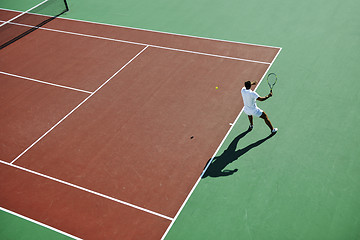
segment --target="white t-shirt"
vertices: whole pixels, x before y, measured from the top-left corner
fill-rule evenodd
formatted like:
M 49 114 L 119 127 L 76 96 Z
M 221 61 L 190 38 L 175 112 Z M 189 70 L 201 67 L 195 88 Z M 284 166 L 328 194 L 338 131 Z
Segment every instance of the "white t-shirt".
M 257 108 L 256 101 L 256 100 L 259 96 L 258 94 L 250 89 L 248 91 L 244 86 L 241 90 L 241 92 L 243 99 L 244 103 L 244 107 L 246 110 L 250 110 L 255 109 Z
M 259 108 L 258 108 L 256 104 L 256 100 L 259 96 L 258 94 L 250 89 L 248 91 L 244 86 L 241 91 L 244 103 L 244 112 L 248 115 L 259 117 L 263 114 L 263 111 Z

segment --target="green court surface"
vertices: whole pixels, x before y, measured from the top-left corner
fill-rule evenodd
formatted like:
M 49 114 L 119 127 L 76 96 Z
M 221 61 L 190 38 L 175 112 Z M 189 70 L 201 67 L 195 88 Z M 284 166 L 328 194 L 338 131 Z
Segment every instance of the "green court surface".
M 18 216 L 15 216 L 14 213 L 10 213 L 0 210 L 0 236 L 2 240 L 14 240 L 12 239 L 21 240 L 27 240 L 50 239 L 55 239 L 60 240 L 73 239 L 71 238 L 51 230 L 36 223 L 34 223 Z
M 299 240 L 320 239 L 351 240 L 360 239 L 360 154 L 359 141 L 360 73 L 357 68 L 360 61 L 360 0 L 337 1 L 333 0 L 275 1 L 209 0 L 159 0 L 119 1 L 69 0 L 70 11 L 62 17 L 196 36 L 281 47 L 281 52 L 269 71 L 278 73 L 279 80 L 274 88 L 274 96 L 267 101 L 258 104 L 268 115 L 273 124 L 279 131 L 275 136 L 263 142 L 257 142 L 267 137 L 269 132 L 262 120 L 256 118 L 254 130 L 237 141 L 236 149 L 228 149 L 231 142 L 248 128 L 248 118 L 242 114 L 217 154 L 218 161 L 223 161 L 222 168 L 215 169 L 213 174 L 201 180 L 166 236 L 166 240 L 189 239 L 234 239 Z M 22 234 L 28 236 L 34 233 L 39 233 L 35 239 L 60 239 L 46 234 L 50 231 L 21 219 L 16 220 L 7 213 L 0 213 L 1 218 L 0 239 L 30 239 L 18 237 Z M 0 7 L 10 9 L 25 10 L 38 2 L 34 1 L 17 1 L 3 0 Z M 268 94 L 268 85 L 263 81 L 256 91 L 263 96 Z M 238 170 L 229 176 L 215 176 L 234 169 Z M 40 235 L 41 228 L 45 231 L 44 235 Z M 241 97 L 239 85 L 239 102 Z

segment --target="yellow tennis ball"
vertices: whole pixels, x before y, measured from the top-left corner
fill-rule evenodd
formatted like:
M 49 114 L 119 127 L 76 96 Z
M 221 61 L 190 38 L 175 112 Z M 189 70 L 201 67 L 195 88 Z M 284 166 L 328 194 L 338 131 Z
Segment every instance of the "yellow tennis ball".
M 218 87 L 215 88 L 218 89 Z

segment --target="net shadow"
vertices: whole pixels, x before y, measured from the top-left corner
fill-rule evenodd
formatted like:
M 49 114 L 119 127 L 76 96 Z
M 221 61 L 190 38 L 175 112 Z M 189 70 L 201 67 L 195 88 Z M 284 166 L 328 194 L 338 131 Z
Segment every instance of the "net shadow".
M 19 40 L 24 37 L 52 21 L 69 10 L 66 0 L 49 0 L 30 11 L 24 14 L 10 22 L 0 27 L 0 50 Z

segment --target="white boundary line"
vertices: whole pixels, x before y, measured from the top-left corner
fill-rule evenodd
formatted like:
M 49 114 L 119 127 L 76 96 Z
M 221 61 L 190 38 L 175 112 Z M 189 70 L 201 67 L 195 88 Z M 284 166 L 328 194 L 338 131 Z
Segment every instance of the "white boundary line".
M 10 214 L 28 221 L 46 228 L 52 230 L 61 234 L 77 240 L 81 240 L 82 239 L 75 236 L 60 230 L 45 224 L 35 220 L 22 215 L 14 212 L 10 210 L 4 208 L 0 206 L 0 210 L 4 212 L 6 212 Z
M 18 156 L 10 163 L 5 162 L 0 160 L 0 163 L 6 164 L 14 167 L 34 174 L 54 181 L 59 182 L 72 187 L 88 192 L 107 199 L 126 205 L 148 213 L 164 218 L 171 221 L 172 218 L 156 212 L 131 204 L 103 194 L 96 192 L 74 184 L 45 175 L 19 166 L 14 164 L 17 160 L 29 150 L 49 133 L 57 126 L 61 123 L 71 114 L 83 104 L 92 96 L 97 92 L 129 64 L 150 46 L 146 46 L 139 52 L 130 60 L 115 73 L 97 89 L 77 106 L 58 122 L 39 138 L 24 151 Z
M 198 185 L 203 176 L 215 157 L 230 133 L 240 117 L 243 111 L 243 107 L 233 123 L 223 139 L 218 147 L 210 160 L 207 164 L 202 173 L 196 182 L 186 198 L 171 223 L 163 235 L 161 239 L 162 240 L 164 240 L 170 230 L 180 214 L 183 209 L 194 191 Z M 279 50 L 272 62 L 264 73 L 261 79 L 256 87 L 254 91 L 258 90 L 257 89 L 260 85 L 269 69 L 270 69 L 272 65 L 275 61 L 279 54 L 282 49 L 283 48 L 279 48 Z
M 147 46 L 144 48 L 130 60 L 115 73 L 108 79 L 98 88 L 93 92 L 84 100 L 72 110 L 64 117 L 51 128 L 39 138 L 24 151 L 11 162 L 11 164 L 13 164 L 24 154 L 43 138 L 57 126 L 62 122 L 70 115 L 82 105 L 91 97 L 97 92 L 106 84 L 113 78 L 129 64 L 136 58 L 144 51 L 149 47 Z
M 221 41 L 219 42 L 233 43 L 246 45 L 264 47 L 270 48 L 274 48 L 281 49 L 278 47 L 267 45 L 256 44 L 250 43 L 242 42 L 227 40 L 220 39 L 207 37 L 203 37 L 191 35 L 174 33 L 161 31 L 147 29 L 132 27 L 120 25 L 109 24 L 96 22 L 83 20 L 73 19 L 61 17 L 58 18 L 68 20 L 81 22 L 90 23 L 101 25 L 111 26 L 114 27 L 131 29 L 136 30 L 140 30 L 149 32 L 160 33 L 170 35 L 180 36 L 184 37 L 188 37 L 206 40 Z
M 0 160 L 0 163 L 16 168 L 35 175 L 54 181 L 74 188 L 87 192 L 112 201 L 131 207 L 142 211 L 171 221 L 174 219 L 172 218 L 164 215 L 153 211 L 121 200 L 115 198 L 83 187 L 52 177 L 32 170 L 16 165 Z
M 10 76 L 27 80 L 39 83 L 53 86 L 61 88 L 69 89 L 72 90 L 89 94 L 93 93 L 85 90 L 83 90 L 66 86 L 62 85 L 55 84 L 44 81 L 38 80 L 31 78 L 26 77 L 18 75 L 5 72 L 1 71 L 0 70 L 0 74 L 6 75 Z
M 172 218 L 156 212 L 143 208 L 109 196 L 96 192 L 74 184 L 43 174 L 21 167 L 17 165 L 14 165 L 15 161 L 16 161 L 37 143 L 42 139 L 71 114 L 83 104 L 92 96 L 98 91 L 113 78 L 129 64 L 149 47 L 146 46 L 130 60 L 115 73 L 105 82 L 97 89 L 77 106 L 64 117 L 45 133 L 18 156 L 10 163 L 5 162 L 0 160 L 0 164 L 1 163 L 20 169 L 51 180 L 79 189 L 96 195 L 122 204 L 132 207 L 145 212 L 161 217 L 171 221 Z
M 189 50 L 179 49 L 168 47 L 143 43 L 141 43 L 130 41 L 124 40 L 105 37 L 98 36 L 86 34 L 71 32 L 60 30 L 47 28 L 43 27 L 39 27 L 38 29 L 55 32 L 73 35 L 84 37 L 92 38 L 111 41 L 118 42 L 126 43 L 135 45 L 148 46 L 155 48 L 163 49 L 180 52 L 184 52 L 194 54 L 220 58 L 229 59 L 254 63 L 257 63 L 269 65 L 270 64 L 269 62 L 265 62 L 247 59 L 232 57 L 220 55 L 194 51 Z M 27 27 L 32 28 L 33 26 L 25 24 L 15 23 L 9 23 L 9 24 Z
M 125 28 L 136 30 L 141 30 L 150 32 L 161 33 L 171 35 L 181 36 L 207 40 L 211 40 L 223 42 L 232 43 L 242 44 L 246 45 L 263 47 L 274 48 L 280 49 L 280 47 L 276 47 L 274 46 L 257 44 L 241 42 L 228 40 L 219 39 L 206 37 L 202 37 L 190 35 L 174 33 L 161 31 L 145 29 L 141 28 L 132 27 L 119 25 L 103 23 L 91 21 L 75 19 L 68 18 L 62 17 L 58 17 L 59 19 L 63 19 L 71 21 L 83 22 L 87 23 L 91 23 L 99 25 L 112 26 L 112 27 Z M 0 10 L 3 10 L 17 12 L 22 12 L 20 11 L 2 8 L 0 8 Z
M 48 1 L 49 0 L 44 0 L 44 1 L 29 9 L 24 12 L 23 12 L 20 14 L 5 22 L 0 25 L 0 27 L 1 27 L 6 24 L 9 23 L 14 20 L 29 12 L 40 5 Z
M 212 38 L 200 37 L 188 35 L 164 32 L 152 30 L 131 27 L 123 26 L 80 20 L 59 17 L 59 18 L 74 21 L 84 22 L 103 25 L 146 31 L 181 36 L 218 41 L 264 47 L 280 49 L 271 63 L 251 60 L 218 55 L 185 50 L 165 47 L 155 45 L 151 45 L 143 43 L 139 43 L 103 37 L 84 34 L 70 32 L 45 28 L 40 28 L 40 29 L 57 32 L 87 37 L 133 44 L 147 46 L 140 52 L 109 79 L 80 104 L 61 120 L 52 128 L 41 137 L 33 144 L 9 164 L 0 160 L 0 162 L 32 173 L 37 175 L 42 176 L 67 185 L 72 186 L 77 188 L 117 202 L 119 202 L 153 214 L 167 219 L 172 221 L 161 239 L 163 240 L 166 236 L 176 220 L 200 181 L 203 175 L 206 171 L 228 136 L 240 117 L 244 109 L 242 109 L 225 136 L 209 162 L 191 190 L 180 208 L 174 218 L 171 218 L 131 204 L 116 199 L 81 187 L 58 179 L 53 178 L 19 166 L 13 165 L 13 163 L 46 135 L 86 101 L 89 98 L 100 89 L 103 85 L 109 81 L 127 65 L 148 47 L 160 48 L 169 50 L 185 52 L 209 56 L 225 58 L 236 60 L 265 64 L 269 65 L 263 76 L 255 89 L 256 90 L 260 85 L 265 75 L 275 61 L 282 48 L 264 45 L 255 44 L 240 42 L 231 41 Z M 30 25 L 18 24 L 19 25 L 28 26 Z M 9 9 L 0 8 L 4 10 L 9 10 Z M 16 12 L 15 10 L 10 10 Z
M 254 63 L 256 63 L 268 65 L 271 63 L 259 61 L 246 59 L 232 57 L 219 55 L 206 53 L 198 52 L 187 50 L 178 49 L 166 47 L 159 46 L 153 45 L 148 45 L 155 48 L 157 48 L 162 49 L 175 51 L 188 53 L 202 55 L 206 56 L 215 57 L 221 58 L 234 60 L 241 61 L 249 62 Z

